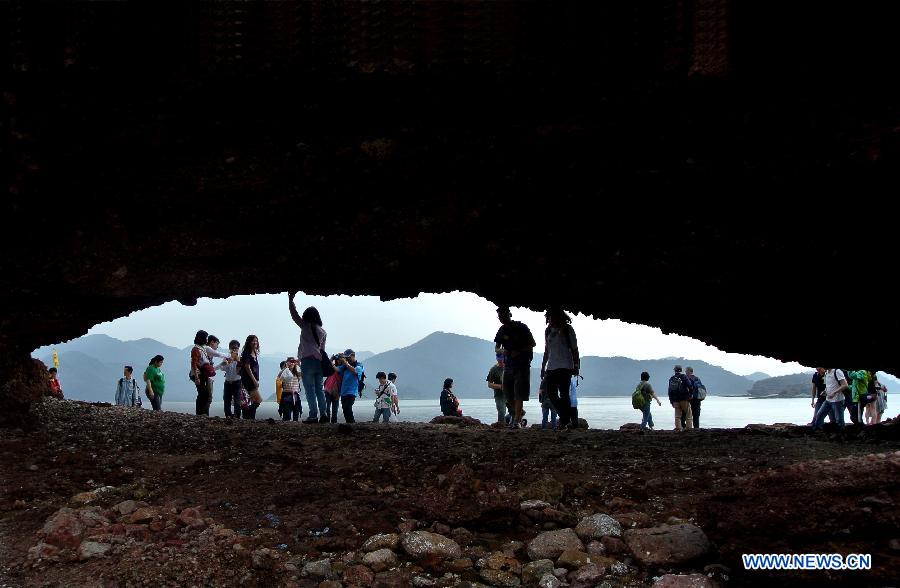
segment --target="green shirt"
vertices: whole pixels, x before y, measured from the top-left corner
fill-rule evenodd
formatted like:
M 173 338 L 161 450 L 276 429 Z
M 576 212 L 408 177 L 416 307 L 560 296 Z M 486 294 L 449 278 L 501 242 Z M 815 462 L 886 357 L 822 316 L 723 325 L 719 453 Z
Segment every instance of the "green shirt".
M 856 403 L 859 401 L 859 397 L 867 394 L 868 388 L 869 375 L 866 370 L 850 371 L 846 376 L 851 383 L 852 395 L 852 402 Z
M 503 386 L 503 368 L 495 364 L 490 370 L 486 380 L 489 383 Z M 503 397 L 503 393 L 502 389 L 495 389 L 493 390 L 495 398 Z
M 165 380 L 164 375 L 159 368 L 151 364 L 146 369 L 143 376 L 150 382 L 153 392 L 160 397 L 163 396 L 165 389 Z

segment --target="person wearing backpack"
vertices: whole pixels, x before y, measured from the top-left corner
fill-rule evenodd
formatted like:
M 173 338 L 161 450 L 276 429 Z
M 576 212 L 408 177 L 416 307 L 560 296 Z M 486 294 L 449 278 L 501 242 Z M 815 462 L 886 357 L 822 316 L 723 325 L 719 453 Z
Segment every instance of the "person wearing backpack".
M 650 374 L 645 371 L 640 374 L 640 381 L 636 388 L 634 396 L 636 397 L 639 395 L 643 400 L 643 404 L 640 409 L 642 413 L 642 420 L 640 430 L 643 431 L 649 427 L 650 431 L 654 429 L 654 425 L 650 409 L 651 409 L 652 400 L 656 400 L 659 406 L 661 406 L 661 402 L 655 393 L 652 387 L 649 383 Z
M 347 349 L 344 353 L 338 355 L 338 361 L 337 370 L 342 376 L 340 399 L 343 412 L 346 423 L 354 423 L 353 405 L 357 396 L 361 397 L 364 384 L 364 369 L 362 364 L 357 362 L 355 356 L 355 352 L 351 349 Z
M 209 379 L 215 375 L 215 370 L 207 354 L 206 350 L 209 334 L 204 330 L 198 330 L 194 339 L 194 343 L 190 353 L 190 367 L 189 378 L 195 385 L 197 392 L 197 396 L 195 404 L 195 414 L 209 416 L 210 396 L 211 385 Z
M 133 370 L 132 366 L 124 366 L 124 375 L 118 382 L 115 397 L 115 404 L 119 406 L 140 406 L 140 400 L 139 391 L 136 380 L 133 377 Z
M 682 365 L 674 365 L 674 374 L 669 378 L 668 387 L 668 394 L 669 400 L 675 411 L 675 431 L 689 430 L 693 428 L 693 421 L 690 402 L 691 396 L 691 383 L 682 372 Z M 682 425 L 682 418 L 684 414 L 686 424 Z
M 331 358 L 332 363 L 335 367 L 335 371 L 323 381 L 323 392 L 326 403 L 326 409 L 325 416 L 329 418 L 331 423 L 337 423 L 337 412 L 340 400 L 342 384 L 342 374 L 336 369 L 339 353 Z
M 379 380 L 379 385 L 375 391 L 375 412 L 373 422 L 378 422 L 381 417 L 385 423 L 390 422 L 391 415 L 397 402 L 397 392 L 393 382 L 389 381 L 387 375 L 383 372 L 378 372 L 375 378 Z
M 824 423 L 825 415 L 830 412 L 833 416 L 833 420 L 839 428 L 844 428 L 844 392 L 848 387 L 846 377 L 842 370 L 830 368 L 826 370 L 824 377 L 826 392 L 826 401 L 820 408 L 815 417 L 813 425 L 813 429 L 820 429 Z
M 332 374 L 324 371 L 329 367 L 325 346 L 327 335 L 319 312 L 316 308 L 311 306 L 305 309 L 302 316 L 298 314 L 294 301 L 297 291 L 290 291 L 289 296 L 289 311 L 292 319 L 301 329 L 300 341 L 298 347 L 298 355 L 303 386 L 309 409 L 309 417 L 302 422 L 309 424 L 328 422 L 326 401 L 323 385 L 324 378 Z
M 689 366 L 685 368 L 686 375 L 691 385 L 691 412 L 693 420 L 693 429 L 699 429 L 699 419 L 701 408 L 701 404 L 706 396 L 706 389 L 701 380 L 695 375 L 692 367 Z

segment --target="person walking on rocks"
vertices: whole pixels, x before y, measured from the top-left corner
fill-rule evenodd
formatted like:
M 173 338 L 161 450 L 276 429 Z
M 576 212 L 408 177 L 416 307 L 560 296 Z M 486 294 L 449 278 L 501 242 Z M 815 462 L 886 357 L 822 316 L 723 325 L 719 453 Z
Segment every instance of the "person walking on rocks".
M 395 387 L 384 372 L 378 372 L 376 379 L 380 382 L 375 391 L 375 402 L 374 400 L 375 412 L 373 422 L 378 422 L 381 417 L 386 424 L 390 421 L 391 414 L 397 401 L 397 392 Z
M 133 377 L 133 370 L 132 366 L 124 366 L 123 375 L 118 382 L 115 397 L 115 404 L 119 406 L 140 406 L 140 401 L 139 390 L 136 381 Z
M 260 351 L 260 345 L 257 336 L 251 334 L 246 339 L 241 355 L 241 372 L 242 386 L 248 393 L 250 397 L 250 405 L 243 409 L 243 419 L 255 420 L 256 412 L 262 401 L 259 389 L 259 364 L 258 360 Z
M 821 407 L 826 401 L 826 397 L 825 375 L 826 371 L 824 367 L 817 367 L 815 372 L 812 377 L 811 382 L 811 406 L 814 408 L 813 417 L 809 424 L 814 425 L 816 415 Z M 832 412 L 828 410 L 827 414 L 830 422 L 834 423 L 836 422 Z
M 647 429 L 653 430 L 654 426 L 651 410 L 652 400 L 656 400 L 659 406 L 661 406 L 661 402 L 649 382 L 650 376 L 648 372 L 645 371 L 640 374 L 640 380 L 638 387 L 644 398 L 644 405 L 642 409 L 642 420 L 640 430 L 643 431 Z
M 575 332 L 571 325 L 571 318 L 559 307 L 553 307 L 545 313 L 547 325 L 545 332 L 545 350 L 541 370 L 541 378 L 546 381 L 546 395 L 559 415 L 559 428 L 568 428 L 573 421 L 572 403 L 569 395 L 572 377 L 578 375 L 580 370 L 580 359 Z
M 489 372 L 486 379 L 488 388 L 493 391 L 495 404 L 497 412 L 497 424 L 505 424 L 507 412 L 507 405 L 503 390 L 503 381 L 504 365 L 502 353 L 496 353 L 496 364 L 490 368 Z
M 214 368 L 210 373 L 207 384 L 209 389 L 206 415 L 209 415 L 209 408 L 214 397 L 214 387 L 216 371 L 225 369 L 226 361 L 229 357 L 229 354 L 217 351 L 221 341 L 214 335 L 210 334 L 207 338 L 207 343 L 204 349 L 207 358 Z M 215 362 L 214 358 L 218 358 L 222 360 L 221 362 Z
M 690 402 L 691 394 L 691 383 L 682 371 L 682 365 L 674 365 L 674 374 L 670 377 L 668 385 L 668 394 L 669 400 L 675 411 L 675 431 L 689 430 L 693 428 L 693 421 Z M 682 425 L 682 416 L 685 415 L 685 426 Z
M 536 345 L 530 329 L 522 322 L 512 320 L 510 309 L 504 305 L 497 309 L 498 318 L 502 324 L 494 339 L 496 352 L 504 351 L 504 363 L 503 388 L 505 397 L 511 408 L 512 419 L 509 427 L 517 429 L 522 427 L 523 405 L 530 398 L 530 368 L 533 355 L 533 349 Z
M 826 413 L 830 412 L 833 416 L 833 420 L 840 429 L 844 426 L 844 402 L 845 404 L 844 392 L 848 387 L 845 374 L 839 369 L 827 369 L 824 376 L 826 391 L 826 403 L 824 403 L 816 414 L 813 424 L 813 429 L 820 429 L 824 423 Z
M 156 355 L 150 361 L 143 375 L 145 383 L 145 392 L 152 405 L 153 411 L 161 411 L 161 404 L 165 389 L 165 377 L 161 370 L 164 359 L 163 355 Z
M 303 386 L 309 411 L 309 416 L 303 423 L 328 423 L 328 408 L 323 387 L 324 376 L 322 366 L 322 360 L 327 358 L 325 347 L 327 334 L 323 328 L 322 320 L 319 312 L 316 308 L 311 306 L 305 309 L 302 316 L 298 314 L 294 301 L 297 291 L 290 291 L 289 296 L 289 309 L 292 319 L 301 329 L 300 341 L 298 347 L 298 355 Z
M 691 413 L 693 420 L 693 429 L 699 429 L 699 420 L 702 402 L 705 398 L 706 393 L 706 389 L 701 380 L 695 375 L 692 367 L 689 366 L 685 368 L 686 375 L 691 384 Z

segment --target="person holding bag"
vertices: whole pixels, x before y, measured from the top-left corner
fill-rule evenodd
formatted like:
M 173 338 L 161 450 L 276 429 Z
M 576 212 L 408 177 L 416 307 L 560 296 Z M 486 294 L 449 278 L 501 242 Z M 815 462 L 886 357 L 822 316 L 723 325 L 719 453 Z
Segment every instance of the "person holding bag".
M 243 387 L 248 392 L 250 405 L 243 409 L 243 415 L 244 419 L 255 419 L 256 412 L 262 401 L 259 389 L 259 364 L 258 360 L 260 351 L 260 345 L 257 337 L 251 334 L 246 339 L 241 355 L 241 379 Z
M 323 323 L 320 314 L 316 308 L 311 306 L 305 309 L 302 316 L 298 314 L 294 301 L 297 291 L 290 291 L 289 296 L 289 309 L 292 319 L 301 329 L 301 333 L 298 351 L 303 388 L 306 396 L 309 409 L 309 417 L 302 421 L 307 424 L 328 422 L 328 408 L 323 387 L 323 380 L 334 373 L 334 367 L 325 351 L 325 345 L 327 334 L 322 327 Z
M 209 416 L 209 408 L 211 400 L 210 389 L 210 378 L 215 375 L 215 368 L 210 361 L 205 348 L 208 342 L 208 333 L 203 330 L 198 330 L 194 339 L 194 344 L 191 350 L 190 363 L 191 367 L 189 377 L 194 382 L 197 392 L 195 414 Z

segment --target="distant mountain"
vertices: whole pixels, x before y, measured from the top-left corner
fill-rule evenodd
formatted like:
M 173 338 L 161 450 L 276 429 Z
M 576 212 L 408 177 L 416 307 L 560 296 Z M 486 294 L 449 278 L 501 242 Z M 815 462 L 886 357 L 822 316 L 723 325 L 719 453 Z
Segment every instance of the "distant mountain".
M 356 356 L 364 365 L 367 376 L 366 396 L 370 397 L 376 384 L 375 375 L 380 371 L 397 373 L 401 399 L 438 399 L 445 377 L 454 378 L 454 389 L 460 398 L 491 398 L 494 394 L 486 385 L 486 376 L 494 361 L 494 344 L 490 341 L 450 333 L 436 332 L 409 346 L 373 355 L 360 351 Z M 150 339 L 123 342 L 105 335 L 90 335 L 55 347 L 61 356 L 60 380 L 67 397 L 95 401 L 111 401 L 124 364 L 133 365 L 139 379 L 150 358 L 158 353 L 166 358 L 163 368 L 167 382 L 165 399 L 172 401 L 193 401 L 196 397 L 195 387 L 188 379 L 190 348 L 177 349 Z M 711 395 L 745 395 L 754 384 L 751 380 L 702 361 L 673 358 L 654 360 L 637 360 L 621 357 L 582 357 L 582 381 L 578 392 L 583 396 L 629 396 L 643 371 L 650 372 L 652 384 L 662 399 L 666 396 L 668 379 L 675 363 L 693 367 Z M 272 352 L 260 357 L 262 396 L 267 400 L 273 398 L 274 382 L 279 370 L 278 363 L 289 354 Z M 532 363 L 532 391 L 536 398 L 542 354 L 536 354 Z M 220 372 L 216 379 L 213 402 L 221 402 L 223 376 Z M 51 347 L 42 347 L 32 354 L 49 365 Z
M 767 378 L 755 382 L 749 392 L 750 397 L 765 397 L 769 396 L 786 397 L 809 397 L 811 388 L 811 380 L 813 372 Z
M 375 355 L 363 364 L 370 379 L 379 371 L 398 373 L 398 389 L 404 398 L 438 398 L 445 377 L 453 377 L 455 393 L 461 398 L 491 398 L 493 394 L 486 384 L 486 376 L 494 361 L 494 344 L 489 341 L 449 333 L 437 332 L 410 346 Z M 581 375 L 585 377 L 578 391 L 583 396 L 619 396 L 631 394 L 643 370 L 651 373 L 651 382 L 662 397 L 667 393 L 667 383 L 675 364 L 690 365 L 705 384 L 709 393 L 715 395 L 745 395 L 752 385 L 753 381 L 702 361 L 673 358 L 662 360 L 637 360 L 621 357 L 582 357 Z M 532 391 L 536 397 L 540 380 L 539 376 L 542 354 L 536 354 L 532 363 Z
M 763 372 L 754 372 L 754 373 L 744 376 L 748 379 L 754 382 L 765 379 L 773 377 Z

